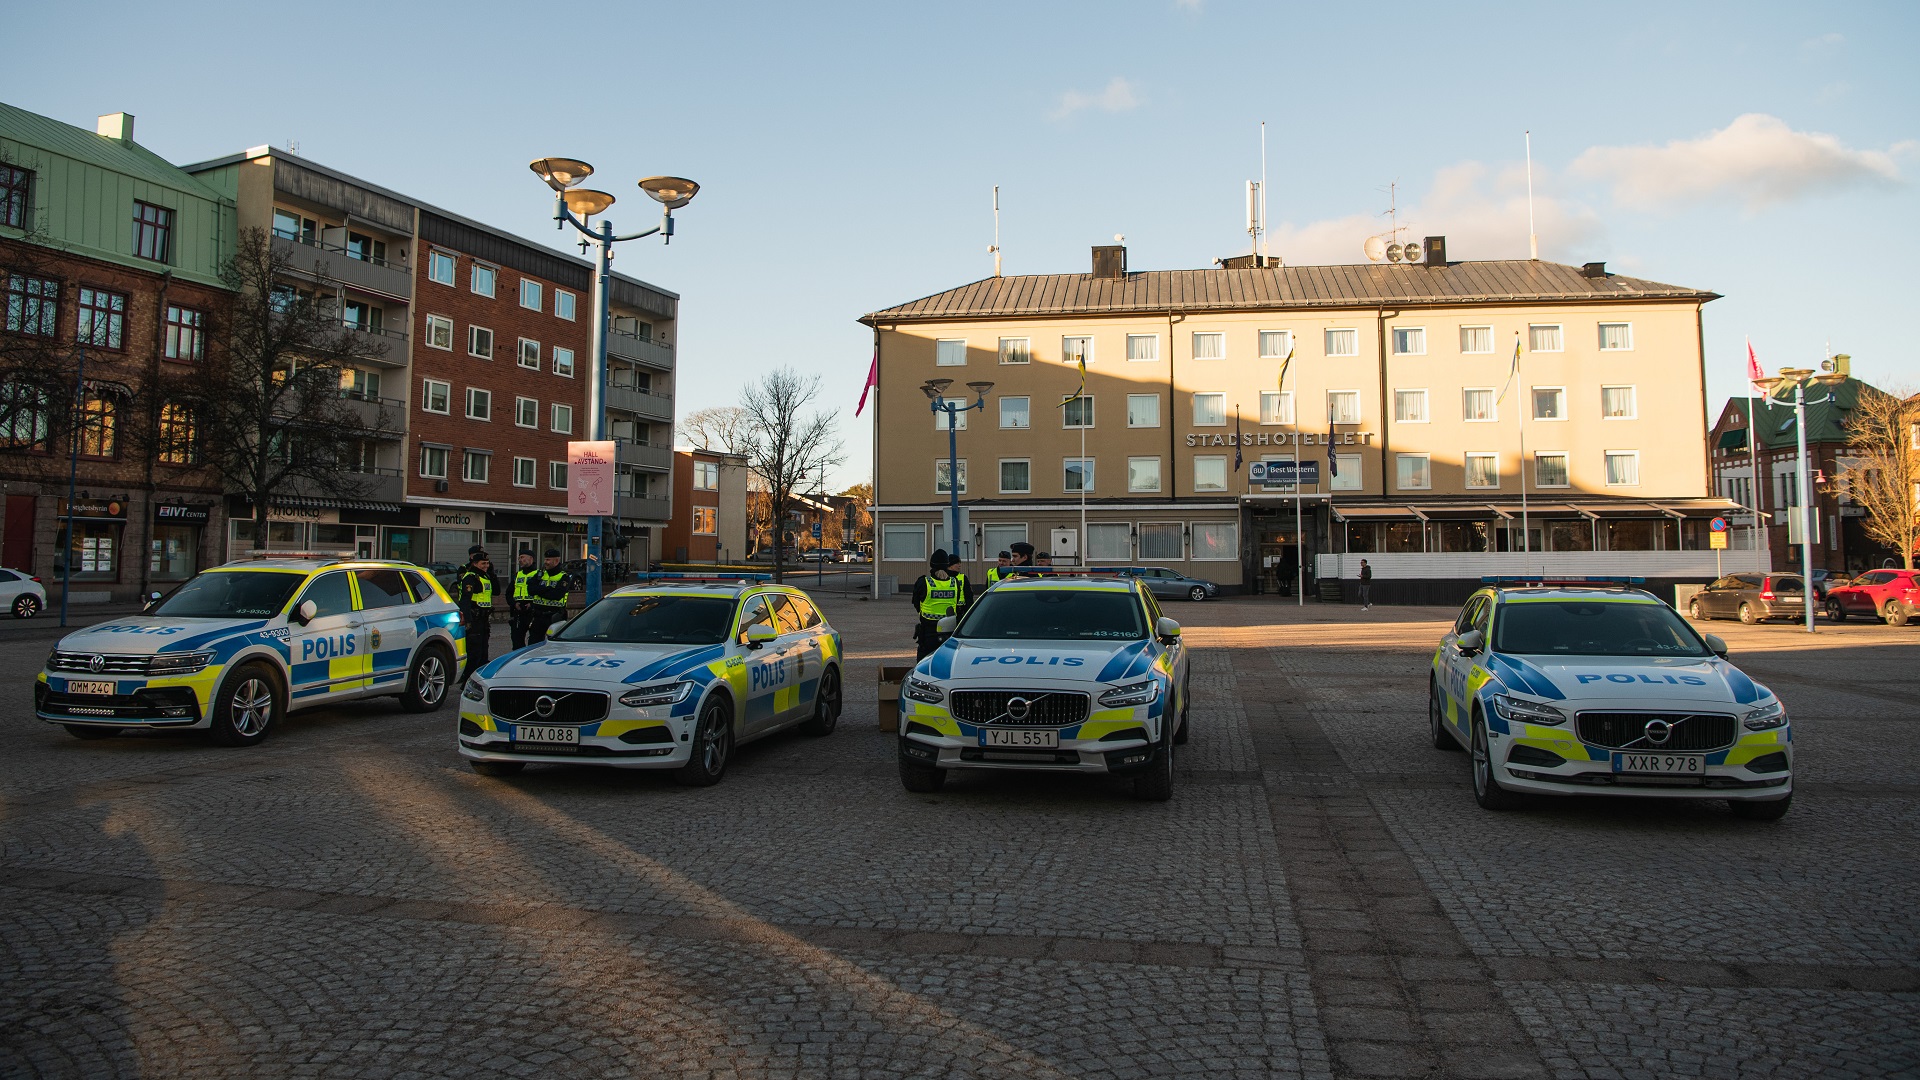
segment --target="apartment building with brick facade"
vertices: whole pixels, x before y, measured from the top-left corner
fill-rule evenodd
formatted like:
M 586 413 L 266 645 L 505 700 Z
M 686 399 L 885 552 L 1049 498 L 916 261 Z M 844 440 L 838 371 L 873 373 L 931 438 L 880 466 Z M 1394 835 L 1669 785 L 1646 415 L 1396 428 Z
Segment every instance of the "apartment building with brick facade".
M 748 558 L 747 535 L 748 459 L 744 456 L 700 449 L 674 450 L 673 497 L 674 518 L 667 529 L 657 558 L 664 562 L 718 563 Z

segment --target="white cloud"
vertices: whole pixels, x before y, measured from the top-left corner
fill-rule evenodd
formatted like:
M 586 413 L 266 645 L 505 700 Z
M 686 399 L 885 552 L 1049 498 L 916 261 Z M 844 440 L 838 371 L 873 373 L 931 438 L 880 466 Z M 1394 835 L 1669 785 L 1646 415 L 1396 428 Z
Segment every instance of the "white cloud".
M 1058 106 L 1053 114 L 1055 119 L 1063 119 L 1089 108 L 1096 108 L 1102 111 L 1113 113 L 1131 110 L 1139 105 L 1139 99 L 1132 84 L 1124 78 L 1116 76 L 1102 89 L 1096 92 L 1069 90 L 1062 94 Z
M 1851 149 L 1828 134 L 1795 131 L 1779 118 L 1763 114 L 1745 114 L 1723 129 L 1689 140 L 1674 140 L 1661 147 L 1592 147 L 1580 155 L 1571 166 L 1572 174 L 1611 183 L 1614 199 L 1624 205 L 1650 210 L 1726 197 L 1743 200 L 1750 210 L 1805 196 L 1858 186 L 1888 187 L 1901 183 L 1898 167 L 1889 151 Z

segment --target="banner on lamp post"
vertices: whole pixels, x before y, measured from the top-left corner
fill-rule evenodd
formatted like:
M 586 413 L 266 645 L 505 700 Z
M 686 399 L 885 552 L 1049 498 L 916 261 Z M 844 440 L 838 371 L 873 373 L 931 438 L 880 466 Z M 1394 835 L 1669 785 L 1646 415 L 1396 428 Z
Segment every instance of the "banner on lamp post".
M 616 442 L 610 441 L 568 441 L 568 481 L 569 495 L 568 514 L 580 516 L 611 516 L 615 508 Z

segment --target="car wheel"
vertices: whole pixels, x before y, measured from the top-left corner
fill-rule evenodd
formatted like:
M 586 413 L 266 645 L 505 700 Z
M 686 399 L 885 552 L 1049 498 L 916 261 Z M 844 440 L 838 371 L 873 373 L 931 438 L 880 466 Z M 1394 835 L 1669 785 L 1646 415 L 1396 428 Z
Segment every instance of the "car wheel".
M 841 709 L 839 669 L 829 665 L 823 672 L 816 690 L 813 714 L 801 727 L 806 734 L 816 736 L 830 735 L 837 725 Z
M 1739 612 L 1739 618 L 1742 623 L 1751 625 L 1757 622 L 1758 620 L 1750 604 L 1744 602 L 1740 605 Z
M 412 663 L 400 698 L 402 706 L 406 711 L 420 713 L 436 711 L 445 703 L 452 672 L 451 661 L 443 646 L 433 644 L 419 650 Z
M 1174 781 L 1173 761 L 1174 757 L 1174 748 L 1170 741 L 1162 746 L 1147 770 L 1135 776 L 1133 782 L 1133 797 L 1142 801 L 1165 802 L 1171 798 Z
M 1690 618 L 1696 621 L 1707 621 L 1707 617 L 1699 601 L 1695 599 L 1689 602 L 1689 614 Z
M 91 741 L 116 737 L 122 733 L 123 729 L 118 727 L 109 727 L 81 724 L 69 724 L 63 725 L 68 734 L 80 740 Z
M 1500 786 L 1491 761 L 1486 726 L 1477 708 L 1472 717 L 1472 780 L 1475 799 L 1481 808 L 1494 811 L 1518 810 L 1523 804 L 1523 797 Z
M 1197 602 L 1205 600 L 1207 595 L 1205 587 L 1196 585 L 1192 587 L 1188 590 L 1188 596 L 1191 601 Z
M 285 711 L 277 674 L 265 663 L 251 662 L 240 665 L 222 681 L 212 704 L 209 736 L 214 743 L 225 746 L 253 745 L 261 742 Z
M 1792 795 L 1783 798 L 1769 801 L 1745 800 L 1729 800 L 1729 808 L 1735 816 L 1746 820 L 1759 821 L 1776 821 L 1784 817 L 1791 805 Z
M 506 761 L 491 761 L 469 760 L 469 764 L 475 773 L 483 776 L 494 777 L 506 777 L 520 773 L 525 767 L 526 762 Z
M 1430 678 L 1429 712 L 1431 741 L 1435 749 L 1454 752 L 1460 752 L 1463 748 L 1451 733 L 1445 719 L 1445 701 L 1438 686 L 1437 679 Z
M 1826 605 L 1827 615 L 1831 621 L 1838 623 L 1846 621 L 1847 615 L 1842 604 L 1836 600 L 1829 599 Z
M 1884 619 L 1888 626 L 1901 627 L 1907 625 L 1910 613 L 1904 604 L 1899 601 L 1889 601 L 1884 610 Z
M 733 746 L 732 711 L 727 699 L 715 695 L 702 708 L 693 739 L 691 760 L 676 772 L 676 780 L 684 786 L 711 786 L 721 779 L 730 760 Z
M 33 617 L 40 611 L 41 603 L 38 597 L 31 595 L 20 595 L 12 605 L 12 613 L 16 619 L 28 619 Z
M 947 776 L 947 770 L 939 768 L 919 765 L 900 760 L 898 764 L 900 778 L 903 786 L 907 791 L 915 793 L 932 793 L 940 791 L 943 787 Z

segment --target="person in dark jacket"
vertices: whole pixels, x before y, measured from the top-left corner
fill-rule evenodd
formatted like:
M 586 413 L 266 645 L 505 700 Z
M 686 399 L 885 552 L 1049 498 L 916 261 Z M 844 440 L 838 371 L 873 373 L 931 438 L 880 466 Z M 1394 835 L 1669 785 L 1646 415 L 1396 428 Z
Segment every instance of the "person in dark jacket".
M 456 579 L 456 602 L 461 615 L 468 661 L 461 675 L 462 682 L 490 659 L 490 633 L 495 590 L 488 553 L 477 548 L 469 552 L 469 561 L 460 570 Z
M 917 649 L 916 659 L 924 658 L 938 648 L 941 639 L 936 625 L 941 618 L 958 613 L 963 593 L 962 585 L 950 575 L 948 569 L 953 564 L 945 549 L 934 551 L 929 561 L 929 572 L 918 579 L 913 586 L 912 597 L 917 616 L 914 635 Z
M 1360 563 L 1359 576 L 1358 595 L 1363 611 L 1371 608 L 1371 584 L 1373 577 L 1373 572 L 1367 560 L 1363 558 Z
M 529 597 L 534 611 L 528 633 L 528 645 L 546 642 L 549 626 L 565 619 L 571 584 L 569 576 L 561 568 L 561 554 L 556 548 L 547 548 L 544 553 L 544 566 L 529 585 Z
M 510 639 L 512 648 L 517 650 L 526 646 L 534 614 L 531 588 L 539 573 L 531 549 L 522 548 L 517 557 L 517 565 L 511 580 L 510 607 Z

